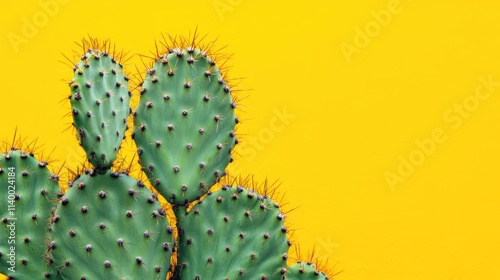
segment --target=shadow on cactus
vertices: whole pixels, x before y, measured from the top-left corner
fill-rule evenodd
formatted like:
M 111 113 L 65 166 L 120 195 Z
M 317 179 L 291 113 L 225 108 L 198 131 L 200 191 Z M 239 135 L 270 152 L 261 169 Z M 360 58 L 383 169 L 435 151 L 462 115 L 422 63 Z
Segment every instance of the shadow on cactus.
M 141 78 L 137 106 L 129 105 L 134 97 L 119 54 L 113 53 L 109 41 L 83 40 L 84 52 L 74 67 L 74 76 L 69 84 L 73 123 L 78 140 L 92 166 L 75 171 L 63 195 L 57 177 L 47 170 L 47 162 L 36 158 L 30 149 L 7 147 L 0 156 L 0 188 L 8 193 L 8 206 L 2 202 L 0 236 L 15 236 L 15 245 L 7 237 L 0 240 L 0 271 L 12 279 L 262 279 L 330 279 L 310 262 L 303 262 L 287 267 L 290 242 L 283 209 L 265 192 L 256 191 L 253 186 L 219 183 L 232 159 L 233 149 L 238 142 L 235 131 L 238 120 L 235 113 L 236 106 L 231 85 L 218 67 L 216 55 L 208 51 L 214 42 L 203 44 L 194 36 L 192 40 L 182 39 L 165 40 Z M 136 145 L 140 168 L 148 178 L 143 180 L 132 177 L 128 169 L 118 168 L 117 155 L 133 121 L 131 137 Z M 172 210 L 176 217 L 167 219 Z

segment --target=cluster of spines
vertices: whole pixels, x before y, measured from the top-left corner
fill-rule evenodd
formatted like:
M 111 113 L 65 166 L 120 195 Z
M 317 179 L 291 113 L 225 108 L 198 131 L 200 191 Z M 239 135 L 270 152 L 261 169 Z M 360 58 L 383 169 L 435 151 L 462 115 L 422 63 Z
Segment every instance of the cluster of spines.
M 286 274 L 285 279 L 290 280 L 330 280 L 329 276 L 324 272 L 320 271 L 314 263 L 309 261 L 305 262 L 301 261 L 297 261 L 295 264 L 288 268 Z

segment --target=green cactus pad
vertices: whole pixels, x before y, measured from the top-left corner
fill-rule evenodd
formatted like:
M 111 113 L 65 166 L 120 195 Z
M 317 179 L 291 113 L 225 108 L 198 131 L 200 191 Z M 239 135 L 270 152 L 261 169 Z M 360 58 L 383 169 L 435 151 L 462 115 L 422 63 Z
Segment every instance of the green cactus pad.
M 51 174 L 47 168 L 47 162 L 37 160 L 33 155 L 20 150 L 13 150 L 0 155 L 0 185 L 1 197 L 0 217 L 1 221 L 0 228 L 0 272 L 14 279 L 57 279 L 57 271 L 51 266 L 46 250 L 49 239 L 49 232 L 51 213 L 57 202 L 57 197 L 60 191 L 56 175 Z
M 192 47 L 185 50 L 173 49 L 171 53 L 160 56 L 152 69 L 148 70 L 142 86 L 140 103 L 136 109 L 134 124 L 134 138 L 137 145 L 140 162 L 150 181 L 155 187 L 169 202 L 179 205 L 194 201 L 206 193 L 211 186 L 225 174 L 225 169 L 231 160 L 231 152 L 236 142 L 234 127 L 238 121 L 234 112 L 234 105 L 229 88 L 215 64 L 204 52 Z
M 327 280 L 329 279 L 325 273 L 318 271 L 313 263 L 309 262 L 298 262 L 287 269 L 286 275 L 285 279 L 290 280 Z
M 156 195 L 146 188 L 143 183 L 132 178 L 123 173 L 108 171 L 104 174 L 96 174 L 92 172 L 82 176 L 72 182 L 67 192 L 61 199 L 55 214 L 50 245 L 52 258 L 64 279 L 165 279 L 170 266 L 169 262 L 173 245 L 172 230 L 158 201 Z
M 127 128 L 126 120 L 130 113 L 130 93 L 128 89 L 128 79 L 124 74 L 122 65 L 115 61 L 107 52 L 96 49 L 90 49 L 74 67 L 74 77 L 70 84 L 71 94 L 70 99 L 74 124 L 77 131 L 77 137 L 85 151 L 89 162 L 97 168 L 105 170 L 109 168 L 115 159 Z
M 178 217 L 179 240 L 178 263 L 176 270 L 177 279 L 198 279 L 202 280 L 223 279 L 282 279 L 285 272 L 287 254 L 290 244 L 287 238 L 287 231 L 284 225 L 284 216 L 277 205 L 271 199 L 240 187 L 224 187 L 220 190 L 210 194 L 204 199 L 193 207 L 184 217 Z

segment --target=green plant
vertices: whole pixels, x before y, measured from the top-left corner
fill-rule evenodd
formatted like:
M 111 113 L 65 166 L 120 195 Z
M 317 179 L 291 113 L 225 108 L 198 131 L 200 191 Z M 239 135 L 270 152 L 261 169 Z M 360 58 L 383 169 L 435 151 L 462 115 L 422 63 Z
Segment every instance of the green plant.
M 110 168 L 116 157 L 127 128 L 126 122 L 129 115 L 130 101 L 131 94 L 128 90 L 128 79 L 123 70 L 123 66 L 110 56 L 108 51 L 98 48 L 91 48 L 81 58 L 74 68 L 74 76 L 70 84 L 71 94 L 69 99 L 72 107 L 73 123 L 77 131 L 77 138 L 87 154 L 88 161 L 98 170 L 106 170 Z
M 139 104 L 135 110 L 130 109 L 131 94 L 128 89 L 128 80 L 119 61 L 109 51 L 109 44 L 91 40 L 82 44 L 88 49 L 74 68 L 74 78 L 70 81 L 72 113 L 77 137 L 93 167 L 80 170 L 69 182 L 67 191 L 63 194 L 58 187 L 58 175 L 51 175 L 46 168 L 47 162 L 35 160 L 34 154 L 10 147 L 0 157 L 0 189 L 9 189 L 11 176 L 17 185 L 11 199 L 17 210 L 17 258 L 23 259 L 14 272 L 10 271 L 6 261 L 10 247 L 4 239 L 0 241 L 1 272 L 8 274 L 13 279 L 104 279 L 268 279 L 329 279 L 309 263 L 299 263 L 287 269 L 288 250 L 291 245 L 281 206 L 266 194 L 244 186 L 225 185 L 219 190 L 211 189 L 224 176 L 237 140 L 235 130 L 238 120 L 235 114 L 236 105 L 229 85 L 211 55 L 193 42 L 185 40 L 158 53 L 141 83 Z M 152 186 L 148 188 L 148 183 L 130 176 L 128 170 L 116 167 L 117 152 L 128 128 L 127 119 L 131 113 L 135 122 L 132 137 L 137 145 L 140 165 Z M 10 234 L 7 207 L 1 207 L 0 212 L 4 226 L 0 228 L 3 237 Z M 171 206 L 175 219 L 166 219 Z M 161 205 L 159 199 L 164 198 L 169 204 Z M 24 238 L 24 244 L 20 244 L 19 237 Z
M 38 279 L 53 272 L 48 262 L 48 257 L 46 253 L 50 224 L 52 220 L 52 214 L 60 189 L 58 183 L 59 177 L 49 172 L 46 161 L 38 161 L 27 146 L 27 152 L 13 148 L 0 156 L 0 188 L 5 195 L 2 194 L 2 201 L 0 209 L 0 216 L 2 220 L 2 226 L 0 226 L 0 235 L 2 239 L 0 243 L 0 272 L 10 275 L 14 275 L 18 279 Z

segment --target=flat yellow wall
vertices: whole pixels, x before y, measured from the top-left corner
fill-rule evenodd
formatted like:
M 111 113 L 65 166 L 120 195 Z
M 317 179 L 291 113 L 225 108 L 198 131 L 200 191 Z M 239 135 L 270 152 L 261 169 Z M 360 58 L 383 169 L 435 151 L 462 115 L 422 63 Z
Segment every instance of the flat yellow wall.
M 278 180 L 288 208 L 298 207 L 287 216 L 304 256 L 316 246 L 316 256 L 329 260 L 337 279 L 348 280 L 484 280 L 500 279 L 500 229 L 498 216 L 500 212 L 500 4 L 495 1 L 374 0 L 370 1 L 199 0 L 185 1 L 98 1 L 55 0 L 23 1 L 3 0 L 0 4 L 0 139 L 9 141 L 17 126 L 18 136 L 36 139 L 57 167 L 66 161 L 69 166 L 76 167 L 83 154 L 70 130 L 64 131 L 70 124 L 67 103 L 61 101 L 70 93 L 64 81 L 71 79 L 71 68 L 64 63 L 63 53 L 71 57 L 77 41 L 88 35 L 112 39 L 117 48 L 148 55 L 162 34 L 187 35 L 195 30 L 211 39 L 218 37 L 217 46 L 232 54 L 230 76 L 237 79 L 241 102 L 239 135 L 242 141 L 235 162 L 230 168 L 233 175 L 254 175 L 255 180 Z M 141 58 L 135 55 L 125 66 L 135 74 L 135 63 L 142 70 Z

